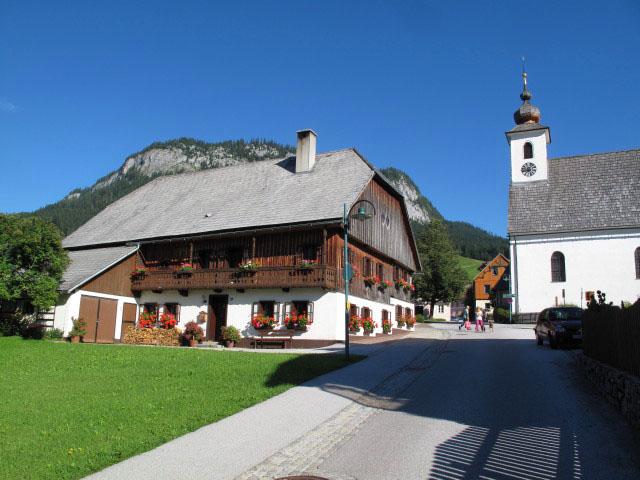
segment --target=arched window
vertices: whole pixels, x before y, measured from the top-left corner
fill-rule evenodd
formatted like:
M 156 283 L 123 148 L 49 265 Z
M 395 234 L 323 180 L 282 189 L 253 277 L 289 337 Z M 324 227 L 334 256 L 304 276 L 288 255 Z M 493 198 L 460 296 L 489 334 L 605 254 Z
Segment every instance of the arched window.
M 524 153 L 524 159 L 529 159 L 533 158 L 533 147 L 531 143 L 532 142 L 526 142 L 524 145 L 523 149 Z
M 635 262 L 636 278 L 640 280 L 640 247 L 637 247 L 635 251 Z
M 551 264 L 552 282 L 566 282 L 565 265 L 565 259 L 564 255 L 560 252 L 557 251 L 552 254 L 551 259 Z

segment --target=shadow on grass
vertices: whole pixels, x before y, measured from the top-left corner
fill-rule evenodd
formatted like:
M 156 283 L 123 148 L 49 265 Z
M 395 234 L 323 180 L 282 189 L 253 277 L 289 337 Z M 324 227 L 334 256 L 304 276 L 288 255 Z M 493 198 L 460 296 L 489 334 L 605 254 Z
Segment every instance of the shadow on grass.
M 268 387 L 273 387 L 283 385 L 298 385 L 319 376 L 344 367 L 354 364 L 367 357 L 360 355 L 352 355 L 349 362 L 346 361 L 344 355 L 338 354 L 309 354 L 299 356 L 280 364 L 274 373 L 270 375 L 264 385 Z

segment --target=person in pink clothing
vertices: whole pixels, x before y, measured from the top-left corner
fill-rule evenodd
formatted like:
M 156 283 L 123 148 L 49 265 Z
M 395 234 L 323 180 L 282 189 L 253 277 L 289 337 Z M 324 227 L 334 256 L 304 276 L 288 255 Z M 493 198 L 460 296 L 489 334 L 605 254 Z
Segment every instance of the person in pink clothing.
M 477 333 L 480 330 L 484 331 L 483 319 L 483 315 L 482 308 L 478 307 L 475 314 L 476 325 L 475 329 Z

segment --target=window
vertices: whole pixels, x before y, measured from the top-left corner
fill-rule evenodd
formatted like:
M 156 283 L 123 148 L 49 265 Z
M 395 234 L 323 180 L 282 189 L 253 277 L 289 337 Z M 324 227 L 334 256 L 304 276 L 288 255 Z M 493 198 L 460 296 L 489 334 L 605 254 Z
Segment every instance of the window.
M 529 142 L 524 143 L 523 152 L 524 159 L 529 159 L 533 158 L 533 147 L 531 143 Z
M 378 262 L 377 266 L 377 270 L 376 274 L 380 280 L 384 280 L 384 268 L 382 264 Z
M 636 279 L 640 279 L 640 247 L 637 247 L 635 251 L 635 265 L 636 275 Z
M 348 259 L 348 263 L 355 265 L 355 255 L 354 251 L 350 248 L 348 248 L 347 251 Z M 344 249 L 342 249 L 341 260 L 342 258 L 342 267 L 344 267 Z
M 357 305 L 353 305 L 352 303 L 350 310 L 350 315 L 351 317 L 356 316 L 358 316 L 359 312 L 359 309 Z
M 228 268 L 235 268 L 246 258 L 246 254 L 245 250 L 241 247 L 234 247 L 228 249 L 226 253 L 227 265 Z
M 498 276 L 498 267 L 494 266 L 491 267 L 492 273 L 494 276 Z
M 399 305 L 397 305 L 396 308 L 396 321 L 399 321 L 400 319 L 403 315 L 403 308 Z
M 371 318 L 371 311 L 369 308 L 365 307 L 363 307 L 362 310 L 362 319 Z
M 551 257 L 551 264 L 552 282 L 566 282 L 565 265 L 565 259 L 564 255 L 560 252 L 554 252 Z
M 142 305 L 142 309 L 141 313 L 149 314 L 153 314 L 156 315 L 155 324 L 155 326 L 158 326 L 158 319 L 159 307 L 157 303 L 146 303 Z
M 167 303 L 164 310 L 165 312 L 175 316 L 176 321 L 179 323 L 180 319 L 179 317 L 180 315 L 180 304 L 176 303 Z
M 319 247 L 318 245 L 314 245 L 308 244 L 309 245 L 304 245 L 302 248 L 302 258 L 308 260 L 317 260 L 319 255 L 318 254 Z
M 373 275 L 373 263 L 370 258 L 366 257 L 365 256 L 363 263 L 363 274 L 365 277 L 369 277 Z
M 438 305 L 438 313 L 444 313 L 444 305 Z
M 412 312 L 411 308 L 407 307 L 406 309 L 405 307 L 405 315 L 408 316 L 412 316 Z
M 485 284 L 484 287 L 484 294 L 490 294 L 491 289 L 491 285 L 489 284 Z
M 389 318 L 389 312 L 386 310 L 382 310 L 382 321 L 390 319 Z
M 280 304 L 272 300 L 260 300 L 262 301 L 252 303 L 252 317 L 256 315 L 261 314 L 267 317 L 274 317 L 276 321 L 280 321 Z
M 301 314 L 306 313 L 310 321 L 314 321 L 314 303 L 307 301 L 293 301 L 285 304 L 285 308 L 284 317 L 288 316 L 292 314 L 300 315 Z

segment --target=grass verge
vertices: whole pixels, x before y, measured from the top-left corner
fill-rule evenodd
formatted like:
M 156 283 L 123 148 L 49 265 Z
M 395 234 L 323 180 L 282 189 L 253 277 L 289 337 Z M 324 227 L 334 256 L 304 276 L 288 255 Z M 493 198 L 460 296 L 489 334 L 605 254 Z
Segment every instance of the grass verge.
M 461 256 L 457 256 L 457 260 L 459 265 L 465 273 L 467 280 L 470 284 L 472 282 L 474 277 L 479 273 L 478 268 L 483 262 L 483 261 L 465 257 Z
M 4 414 L 0 419 L 0 478 L 76 479 L 143 452 L 258 403 L 317 376 L 345 366 L 342 355 L 257 354 L 242 352 L 219 352 L 196 349 L 55 343 L 9 337 L 0 339 L 0 396 L 3 400 Z M 352 356 L 356 362 L 363 357 Z

